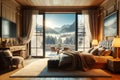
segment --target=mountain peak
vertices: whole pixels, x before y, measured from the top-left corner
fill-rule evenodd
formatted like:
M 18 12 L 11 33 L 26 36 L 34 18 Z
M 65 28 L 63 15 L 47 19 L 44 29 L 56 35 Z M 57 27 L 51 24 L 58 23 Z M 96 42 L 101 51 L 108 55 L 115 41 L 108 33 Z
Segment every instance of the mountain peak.
M 60 32 L 64 33 L 68 32 L 72 32 L 75 31 L 75 22 L 74 22 L 70 25 L 63 25 L 60 31 Z

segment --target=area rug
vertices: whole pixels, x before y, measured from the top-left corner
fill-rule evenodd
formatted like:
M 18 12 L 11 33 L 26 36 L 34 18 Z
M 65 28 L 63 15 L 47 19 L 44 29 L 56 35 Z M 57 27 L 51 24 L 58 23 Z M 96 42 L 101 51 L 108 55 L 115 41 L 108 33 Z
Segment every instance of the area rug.
M 33 62 L 20 70 L 19 71 L 15 73 L 10 76 L 12 78 L 22 78 L 37 77 L 35 78 L 40 77 L 110 77 L 112 76 L 101 69 L 92 69 L 88 71 L 85 72 L 83 71 L 76 70 L 72 71 L 68 71 L 57 69 L 51 69 L 51 70 L 47 68 L 47 59 L 40 59 L 42 60 L 38 60 L 34 62 Z

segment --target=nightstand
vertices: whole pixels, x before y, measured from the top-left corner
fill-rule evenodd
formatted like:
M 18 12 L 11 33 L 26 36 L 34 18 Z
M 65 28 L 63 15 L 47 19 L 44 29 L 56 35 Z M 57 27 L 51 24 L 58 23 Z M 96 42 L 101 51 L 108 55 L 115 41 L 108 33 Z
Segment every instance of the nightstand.
M 111 71 L 115 73 L 120 72 L 120 59 L 108 59 L 107 62 L 107 68 Z

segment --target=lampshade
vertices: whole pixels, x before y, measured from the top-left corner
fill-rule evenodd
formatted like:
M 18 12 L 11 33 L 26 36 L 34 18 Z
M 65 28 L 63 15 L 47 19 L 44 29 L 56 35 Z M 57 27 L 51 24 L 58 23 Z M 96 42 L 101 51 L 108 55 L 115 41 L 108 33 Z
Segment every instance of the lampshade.
M 98 40 L 95 39 L 92 41 L 92 45 L 98 45 Z
M 117 38 L 114 38 L 112 43 L 112 47 L 120 47 L 120 38 L 116 37 Z

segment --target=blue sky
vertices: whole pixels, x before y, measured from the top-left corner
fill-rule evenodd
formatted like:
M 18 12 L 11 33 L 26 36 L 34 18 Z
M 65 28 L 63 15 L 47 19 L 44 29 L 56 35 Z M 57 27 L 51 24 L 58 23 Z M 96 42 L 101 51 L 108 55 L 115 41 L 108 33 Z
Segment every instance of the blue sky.
M 44 24 L 48 27 L 55 28 L 56 27 L 60 27 L 64 25 L 71 24 L 75 21 L 75 14 L 45 14 L 45 16 L 46 24 Z

